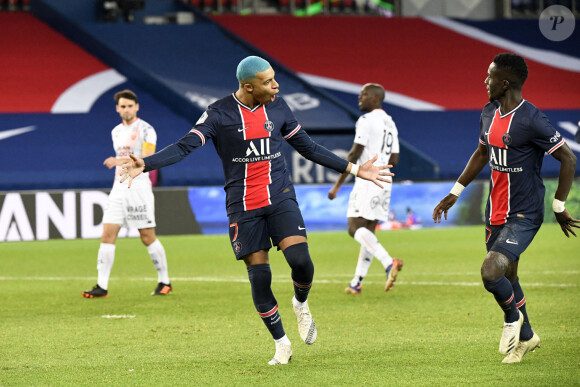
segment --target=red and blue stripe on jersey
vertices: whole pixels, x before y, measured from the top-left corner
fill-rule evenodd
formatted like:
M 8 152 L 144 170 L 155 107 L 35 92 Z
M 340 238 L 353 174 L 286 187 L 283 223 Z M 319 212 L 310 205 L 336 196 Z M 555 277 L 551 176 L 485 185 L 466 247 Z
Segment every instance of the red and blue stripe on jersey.
M 510 193 L 510 174 L 491 169 L 491 180 L 492 186 L 489 200 L 490 210 L 490 224 L 495 225 L 502 224 L 506 222 L 509 213 Z M 507 166 L 507 146 L 502 139 L 506 133 L 509 133 L 510 126 L 514 115 L 510 114 L 506 117 L 501 118 L 499 108 L 495 112 L 493 120 L 488 133 L 488 144 L 493 147 L 490 156 L 495 158 L 498 164 Z
M 261 161 L 246 163 L 245 168 L 244 187 L 243 202 L 245 211 L 251 210 L 267 206 L 271 204 L 269 186 L 272 182 L 271 177 L 271 160 Z M 238 104 L 242 125 L 242 131 L 244 140 L 261 140 L 251 146 L 246 153 L 246 157 L 251 155 L 254 151 L 257 156 L 266 154 L 270 154 L 270 133 L 265 128 L 265 123 L 269 121 L 267 115 L 265 105 L 260 105 L 257 109 L 253 110 Z
M 539 222 L 543 221 L 545 188 L 540 175 L 543 159 L 545 153 L 551 154 L 565 143 L 564 139 L 553 127 L 545 115 L 529 102 L 523 100 L 518 106 L 506 114 L 501 114 L 498 102 L 494 101 L 485 106 L 482 112 L 480 124 L 480 143 L 487 146 L 488 155 L 491 172 L 491 187 L 486 209 L 486 218 L 488 223 L 492 225 L 500 225 L 506 223 L 510 217 L 526 218 Z

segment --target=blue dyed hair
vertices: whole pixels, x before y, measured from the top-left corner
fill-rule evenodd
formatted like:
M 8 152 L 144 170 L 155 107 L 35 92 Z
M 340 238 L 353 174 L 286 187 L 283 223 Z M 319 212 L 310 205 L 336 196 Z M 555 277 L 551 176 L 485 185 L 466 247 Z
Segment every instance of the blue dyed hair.
M 249 80 L 255 78 L 256 74 L 267 70 L 271 67 L 269 62 L 260 57 L 256 56 L 249 56 L 239 62 L 237 69 L 236 75 L 239 82 Z

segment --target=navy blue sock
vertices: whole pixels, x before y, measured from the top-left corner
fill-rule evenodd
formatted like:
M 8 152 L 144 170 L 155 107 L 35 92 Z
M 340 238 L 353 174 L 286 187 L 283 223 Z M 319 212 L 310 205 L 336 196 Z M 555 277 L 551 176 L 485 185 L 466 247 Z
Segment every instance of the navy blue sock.
M 288 263 L 292 270 L 291 275 L 294 284 L 295 298 L 300 302 L 304 302 L 307 300 L 309 292 L 311 288 L 314 274 L 314 266 L 310 256 L 307 243 L 299 243 L 286 248 L 283 253 Z
M 530 324 L 526 310 L 526 300 L 523 291 L 519 282 L 519 276 L 513 284 L 512 282 L 512 286 L 514 293 L 517 308 L 521 311 L 524 317 L 524 321 L 521 329 L 520 336 L 520 340 L 525 341 L 530 340 L 533 335 L 533 331 Z
M 269 264 L 260 264 L 247 267 L 248 275 L 251 286 L 252 296 L 256 309 L 263 321 L 275 340 L 282 338 L 285 334 L 280 316 L 278 312 L 278 305 L 271 289 L 271 282 L 272 276 Z
M 519 315 L 512 286 L 508 279 L 504 276 L 503 276 L 496 280 L 491 282 L 483 282 L 485 289 L 494 295 L 495 300 L 504 312 L 504 322 L 511 323 L 517 321 L 519 317 Z

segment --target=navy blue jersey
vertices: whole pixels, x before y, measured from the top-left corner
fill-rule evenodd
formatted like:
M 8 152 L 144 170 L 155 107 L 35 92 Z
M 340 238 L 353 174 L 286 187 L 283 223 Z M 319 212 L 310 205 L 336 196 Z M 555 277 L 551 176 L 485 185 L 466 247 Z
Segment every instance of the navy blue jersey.
M 520 104 L 510 112 L 502 113 L 497 101 L 487 104 L 481 113 L 479 142 L 487 147 L 491 174 L 490 191 L 486 208 L 486 221 L 492 225 L 498 225 L 506 223 L 509 218 L 527 218 L 535 222 L 542 222 L 544 214 L 544 199 L 545 189 L 540 173 L 545 152 L 551 154 L 565 143 L 564 138 L 553 127 L 545 115 L 529 102 L 523 99 Z
M 268 104 L 248 108 L 232 94 L 210 105 L 189 133 L 176 143 L 145 159 L 146 171 L 163 167 L 179 161 L 196 148 L 205 144 L 207 140 L 211 140 L 222 162 L 225 177 L 226 205 L 228 215 L 233 213 L 261 208 L 281 201 L 288 198 L 296 198 L 282 152 L 284 139 L 301 154 L 308 159 L 342 173 L 346 170 L 348 163 L 323 147 L 313 142 L 301 127 L 294 115 L 284 100 L 278 97 Z

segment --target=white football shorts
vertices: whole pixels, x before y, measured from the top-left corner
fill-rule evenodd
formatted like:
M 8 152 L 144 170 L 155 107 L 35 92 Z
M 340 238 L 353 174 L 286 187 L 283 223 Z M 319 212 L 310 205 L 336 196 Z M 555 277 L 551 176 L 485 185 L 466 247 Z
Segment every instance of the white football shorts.
M 128 188 L 123 186 L 118 189 L 113 189 L 109 195 L 107 205 L 103 217 L 103 223 L 118 224 L 126 228 L 133 228 L 140 229 L 156 227 L 155 218 L 155 209 L 154 196 L 151 188 Z
M 371 182 L 361 181 L 357 180 L 350 195 L 347 213 L 347 218 L 355 218 L 360 217 L 371 221 L 378 220 L 387 221 L 388 217 L 391 194 L 391 184 L 383 182 L 384 188 L 382 189 Z

